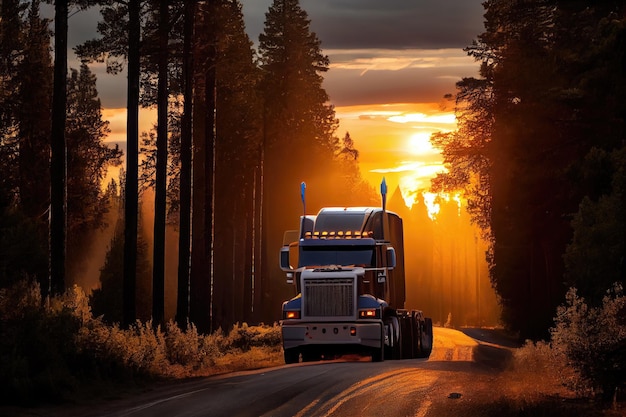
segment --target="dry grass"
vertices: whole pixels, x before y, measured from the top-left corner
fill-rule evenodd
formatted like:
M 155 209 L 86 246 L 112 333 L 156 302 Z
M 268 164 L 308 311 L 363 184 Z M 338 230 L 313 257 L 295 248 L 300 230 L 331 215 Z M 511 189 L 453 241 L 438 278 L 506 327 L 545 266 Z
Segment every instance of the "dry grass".
M 76 287 L 69 290 L 62 296 L 43 303 L 38 285 L 21 282 L 14 287 L 0 290 L 0 370 L 5 388 L 0 391 L 0 404 L 33 404 L 39 402 L 58 402 L 84 394 L 91 395 L 91 387 L 97 386 L 109 396 L 118 385 L 126 389 L 128 385 L 158 380 L 177 379 L 268 367 L 282 363 L 280 326 L 236 324 L 228 333 L 220 331 L 208 335 L 200 334 L 192 324 L 181 330 L 173 321 L 162 327 L 149 322 L 139 322 L 127 329 L 109 325 L 92 316 L 87 298 L 81 289 Z
M 626 415 L 626 410 L 619 404 L 615 404 L 613 408 L 608 408 L 595 402 L 591 398 L 580 397 L 578 393 L 570 389 L 572 380 L 576 378 L 575 371 L 567 365 L 567 360 L 562 354 L 554 350 L 548 343 L 527 341 L 521 348 L 513 349 L 511 359 L 503 372 L 499 374 L 495 383 L 499 387 L 498 396 L 476 405 L 474 410 L 466 410 L 467 415 L 498 416 L 551 417 L 579 416 L 598 417 L 614 417 Z

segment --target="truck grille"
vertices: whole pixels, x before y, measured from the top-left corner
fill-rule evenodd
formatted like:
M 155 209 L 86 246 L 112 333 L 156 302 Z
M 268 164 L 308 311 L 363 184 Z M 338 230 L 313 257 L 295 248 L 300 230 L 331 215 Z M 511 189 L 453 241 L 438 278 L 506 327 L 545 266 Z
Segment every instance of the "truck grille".
M 304 316 L 323 317 L 352 316 L 355 314 L 354 295 L 354 279 L 338 278 L 322 278 L 318 279 L 308 279 L 304 280 L 304 290 L 303 294 Z

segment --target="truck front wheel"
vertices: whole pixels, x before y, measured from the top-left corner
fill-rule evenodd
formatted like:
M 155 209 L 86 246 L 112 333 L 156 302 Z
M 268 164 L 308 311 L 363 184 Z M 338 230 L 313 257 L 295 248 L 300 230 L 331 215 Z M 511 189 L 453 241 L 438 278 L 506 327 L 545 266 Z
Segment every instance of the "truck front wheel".
M 300 354 L 298 350 L 295 348 L 291 348 L 289 349 L 284 349 L 284 359 L 286 364 L 289 364 L 298 363 Z

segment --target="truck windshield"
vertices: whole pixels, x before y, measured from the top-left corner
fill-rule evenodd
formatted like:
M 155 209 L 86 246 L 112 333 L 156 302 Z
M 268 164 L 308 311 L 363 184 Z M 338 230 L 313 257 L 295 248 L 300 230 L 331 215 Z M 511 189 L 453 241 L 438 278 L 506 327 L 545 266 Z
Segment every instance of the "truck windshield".
M 308 246 L 301 247 L 301 251 L 299 257 L 299 267 L 308 266 L 319 266 L 336 265 L 345 266 L 349 265 L 362 266 L 372 266 L 374 263 L 374 246 L 353 246 L 355 245 L 345 246 L 341 246 Z

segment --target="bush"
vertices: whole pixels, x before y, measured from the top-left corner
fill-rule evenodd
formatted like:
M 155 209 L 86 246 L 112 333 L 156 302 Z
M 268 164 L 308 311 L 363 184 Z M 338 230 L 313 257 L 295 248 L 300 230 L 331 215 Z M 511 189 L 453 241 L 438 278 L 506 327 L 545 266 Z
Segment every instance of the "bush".
M 626 382 L 626 301 L 621 284 L 616 284 L 607 293 L 600 307 L 589 306 L 582 297 L 578 297 L 576 289 L 570 289 L 566 296 L 566 304 L 558 308 L 555 320 L 555 327 L 551 329 L 553 347 L 565 356 L 578 375 L 571 383 L 571 387 L 582 393 L 599 396 L 606 402 L 614 398 L 618 388 Z
M 172 320 L 165 325 L 165 331 L 151 322 L 138 321 L 128 329 L 121 329 L 118 324 L 108 325 L 101 317 L 93 318 L 87 297 L 79 287 L 70 288 L 63 296 L 43 300 L 37 282 L 19 281 L 10 288 L 0 289 L 0 372 L 5 386 L 0 392 L 0 403 L 33 404 L 38 401 L 62 401 L 67 394 L 95 383 L 106 381 L 133 381 L 137 379 L 208 375 L 216 373 L 265 366 L 282 358 L 280 354 L 281 339 L 279 326 L 261 326 L 235 325 L 227 337 L 220 331 L 208 335 L 201 335 L 192 323 L 182 330 Z
M 241 324 L 237 323 L 230 332 L 227 339 L 228 346 L 227 349 L 238 349 L 245 353 L 253 347 L 268 346 L 276 346 L 281 344 L 281 338 L 280 327 L 276 326 L 260 326 L 250 327 L 245 323 Z
M 567 359 L 561 351 L 552 348 L 550 343 L 543 341 L 539 341 L 535 342 L 527 340 L 525 344 L 520 348 L 514 350 L 511 370 L 513 374 L 512 378 L 521 385 L 528 395 L 545 390 L 548 387 L 555 392 L 564 391 L 562 387 L 568 387 L 572 385 L 572 381 L 575 377 L 573 369 L 567 364 Z
M 76 297 L 76 293 L 70 291 L 65 296 L 51 300 L 44 305 L 38 283 L 20 281 L 11 287 L 0 290 L 0 373 L 6 381 L 6 386 L 0 393 L 0 400 L 22 403 L 39 399 L 49 401 L 58 400 L 62 392 L 73 387 L 77 383 L 70 370 L 70 365 L 76 357 L 74 346 L 74 336 L 81 325 L 81 316 L 75 314 L 78 305 L 84 305 Z

